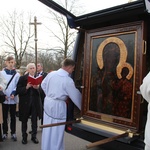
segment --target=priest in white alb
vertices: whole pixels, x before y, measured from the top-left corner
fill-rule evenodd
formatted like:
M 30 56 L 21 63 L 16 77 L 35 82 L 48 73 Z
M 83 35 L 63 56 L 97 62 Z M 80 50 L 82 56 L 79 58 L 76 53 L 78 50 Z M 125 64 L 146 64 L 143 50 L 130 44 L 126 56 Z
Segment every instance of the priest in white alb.
M 140 91 L 143 97 L 148 103 L 148 107 L 147 120 L 145 128 L 145 140 L 144 138 L 145 146 L 145 150 L 150 150 L 150 71 L 143 80 L 143 82 L 141 86 L 140 87 Z
M 81 109 L 81 94 L 77 88 L 76 88 L 73 80 L 70 76 L 70 74 L 74 71 L 75 63 L 72 59 L 65 59 L 62 63 L 62 68 L 58 69 L 60 70 L 50 72 L 44 79 L 41 84 L 41 86 L 46 96 L 44 100 L 44 116 L 43 125 L 46 124 L 51 124 L 65 122 L 66 120 L 66 116 L 67 112 L 66 103 L 67 98 L 69 97 L 78 108 Z M 65 125 L 62 125 L 58 126 L 43 128 L 42 135 L 42 142 L 41 149 L 44 150 L 64 150 L 64 135 Z

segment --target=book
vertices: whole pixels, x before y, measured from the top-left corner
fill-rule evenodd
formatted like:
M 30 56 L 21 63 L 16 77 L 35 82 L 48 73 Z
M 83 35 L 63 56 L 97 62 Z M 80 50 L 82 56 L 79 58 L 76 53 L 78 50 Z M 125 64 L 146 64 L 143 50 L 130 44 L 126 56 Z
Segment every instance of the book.
M 43 76 L 39 76 L 35 78 L 30 76 L 28 76 L 28 83 L 31 83 L 33 85 L 37 85 L 41 84 L 42 80 L 43 80 Z

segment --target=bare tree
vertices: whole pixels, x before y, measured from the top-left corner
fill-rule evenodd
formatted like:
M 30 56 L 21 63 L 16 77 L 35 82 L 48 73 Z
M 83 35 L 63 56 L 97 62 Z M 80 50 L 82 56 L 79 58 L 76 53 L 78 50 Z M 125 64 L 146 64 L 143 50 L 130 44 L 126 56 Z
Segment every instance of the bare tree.
M 55 29 L 56 27 L 57 25 L 57 31 L 56 28 L 54 31 L 54 26 L 50 27 L 47 27 L 50 32 L 52 33 L 58 44 L 56 45 L 59 45 L 53 48 L 57 54 L 62 55 L 63 58 L 70 57 L 72 53 L 73 48 L 73 44 L 75 40 L 76 30 L 70 29 L 67 22 L 66 17 L 56 12 L 51 9 L 49 10 L 51 17 L 52 21 L 51 22 L 55 23 Z M 76 5 L 78 1 L 76 0 L 64 0 L 64 3 L 59 3 L 60 1 L 57 2 L 62 6 L 69 11 L 73 13 L 76 12 L 78 12 L 80 9 L 77 8 L 77 5 Z
M 2 70 L 4 68 L 5 64 L 5 57 L 8 55 L 3 52 L 1 52 L 0 57 L 0 70 Z
M 42 63 L 43 65 L 44 71 L 49 72 L 52 70 L 56 70 L 60 68 L 61 67 L 61 63 L 63 59 L 62 56 L 62 55 L 57 54 L 53 54 L 53 53 L 46 51 L 48 52 L 40 53 L 39 52 L 38 58 L 38 62 Z
M 31 14 L 28 14 L 30 15 L 26 17 L 28 18 L 27 20 L 24 14 L 24 12 L 18 14 L 15 10 L 13 13 L 8 13 L 8 16 L 3 16 L 1 19 L 1 31 L 3 44 L 2 45 L 5 49 L 5 54 L 10 55 L 10 54 L 15 56 L 16 64 L 16 68 L 19 69 L 21 65 L 23 57 L 27 48 L 30 49 L 29 44 L 29 42 L 31 38 L 33 35 L 33 33 L 31 33 L 29 22 L 31 21 Z

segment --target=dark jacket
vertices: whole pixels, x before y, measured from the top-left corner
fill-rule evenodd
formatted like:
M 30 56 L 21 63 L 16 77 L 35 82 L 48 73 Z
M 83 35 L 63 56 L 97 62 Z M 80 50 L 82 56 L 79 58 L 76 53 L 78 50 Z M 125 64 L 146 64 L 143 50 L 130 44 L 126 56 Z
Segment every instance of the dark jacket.
M 44 105 L 44 102 L 45 94 L 41 87 L 41 85 L 39 89 L 41 97 L 42 105 Z M 43 80 L 47 75 L 47 73 L 46 72 L 42 72 L 41 75 L 43 76 Z
M 42 72 L 42 74 L 41 75 L 43 76 L 43 80 L 47 75 L 47 73 L 46 72 Z
M 30 74 L 26 74 L 26 75 L 20 77 L 18 82 L 16 91 L 19 96 L 19 120 L 21 121 L 25 121 L 25 119 L 29 117 L 30 113 L 31 106 L 32 104 L 35 105 L 36 111 L 37 109 L 37 114 L 40 120 L 42 116 L 42 105 L 40 97 L 40 93 L 39 90 L 32 88 L 32 87 L 28 89 L 26 89 L 27 82 L 28 76 Z

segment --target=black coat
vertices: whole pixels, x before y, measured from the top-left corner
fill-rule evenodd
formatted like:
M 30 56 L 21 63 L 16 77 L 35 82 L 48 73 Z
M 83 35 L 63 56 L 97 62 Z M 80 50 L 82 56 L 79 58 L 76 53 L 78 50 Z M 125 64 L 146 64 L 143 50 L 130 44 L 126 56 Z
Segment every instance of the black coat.
M 47 75 L 47 73 L 46 72 L 42 72 L 41 75 L 43 76 L 43 80 Z
M 26 74 L 26 75 L 20 77 L 18 82 L 16 91 L 19 96 L 19 120 L 21 121 L 25 121 L 26 118 L 29 117 L 30 113 L 31 104 L 31 100 L 33 105 L 34 104 L 37 111 L 37 114 L 40 120 L 42 116 L 42 104 L 41 102 L 39 88 L 38 90 L 31 87 L 32 88 L 26 89 L 28 76 L 30 74 Z
M 42 104 L 43 106 L 44 102 L 45 94 L 41 87 L 41 85 L 39 89 L 40 92 Z M 39 74 L 43 76 L 43 80 L 47 75 L 47 73 L 45 72 L 41 72 L 43 73 Z

